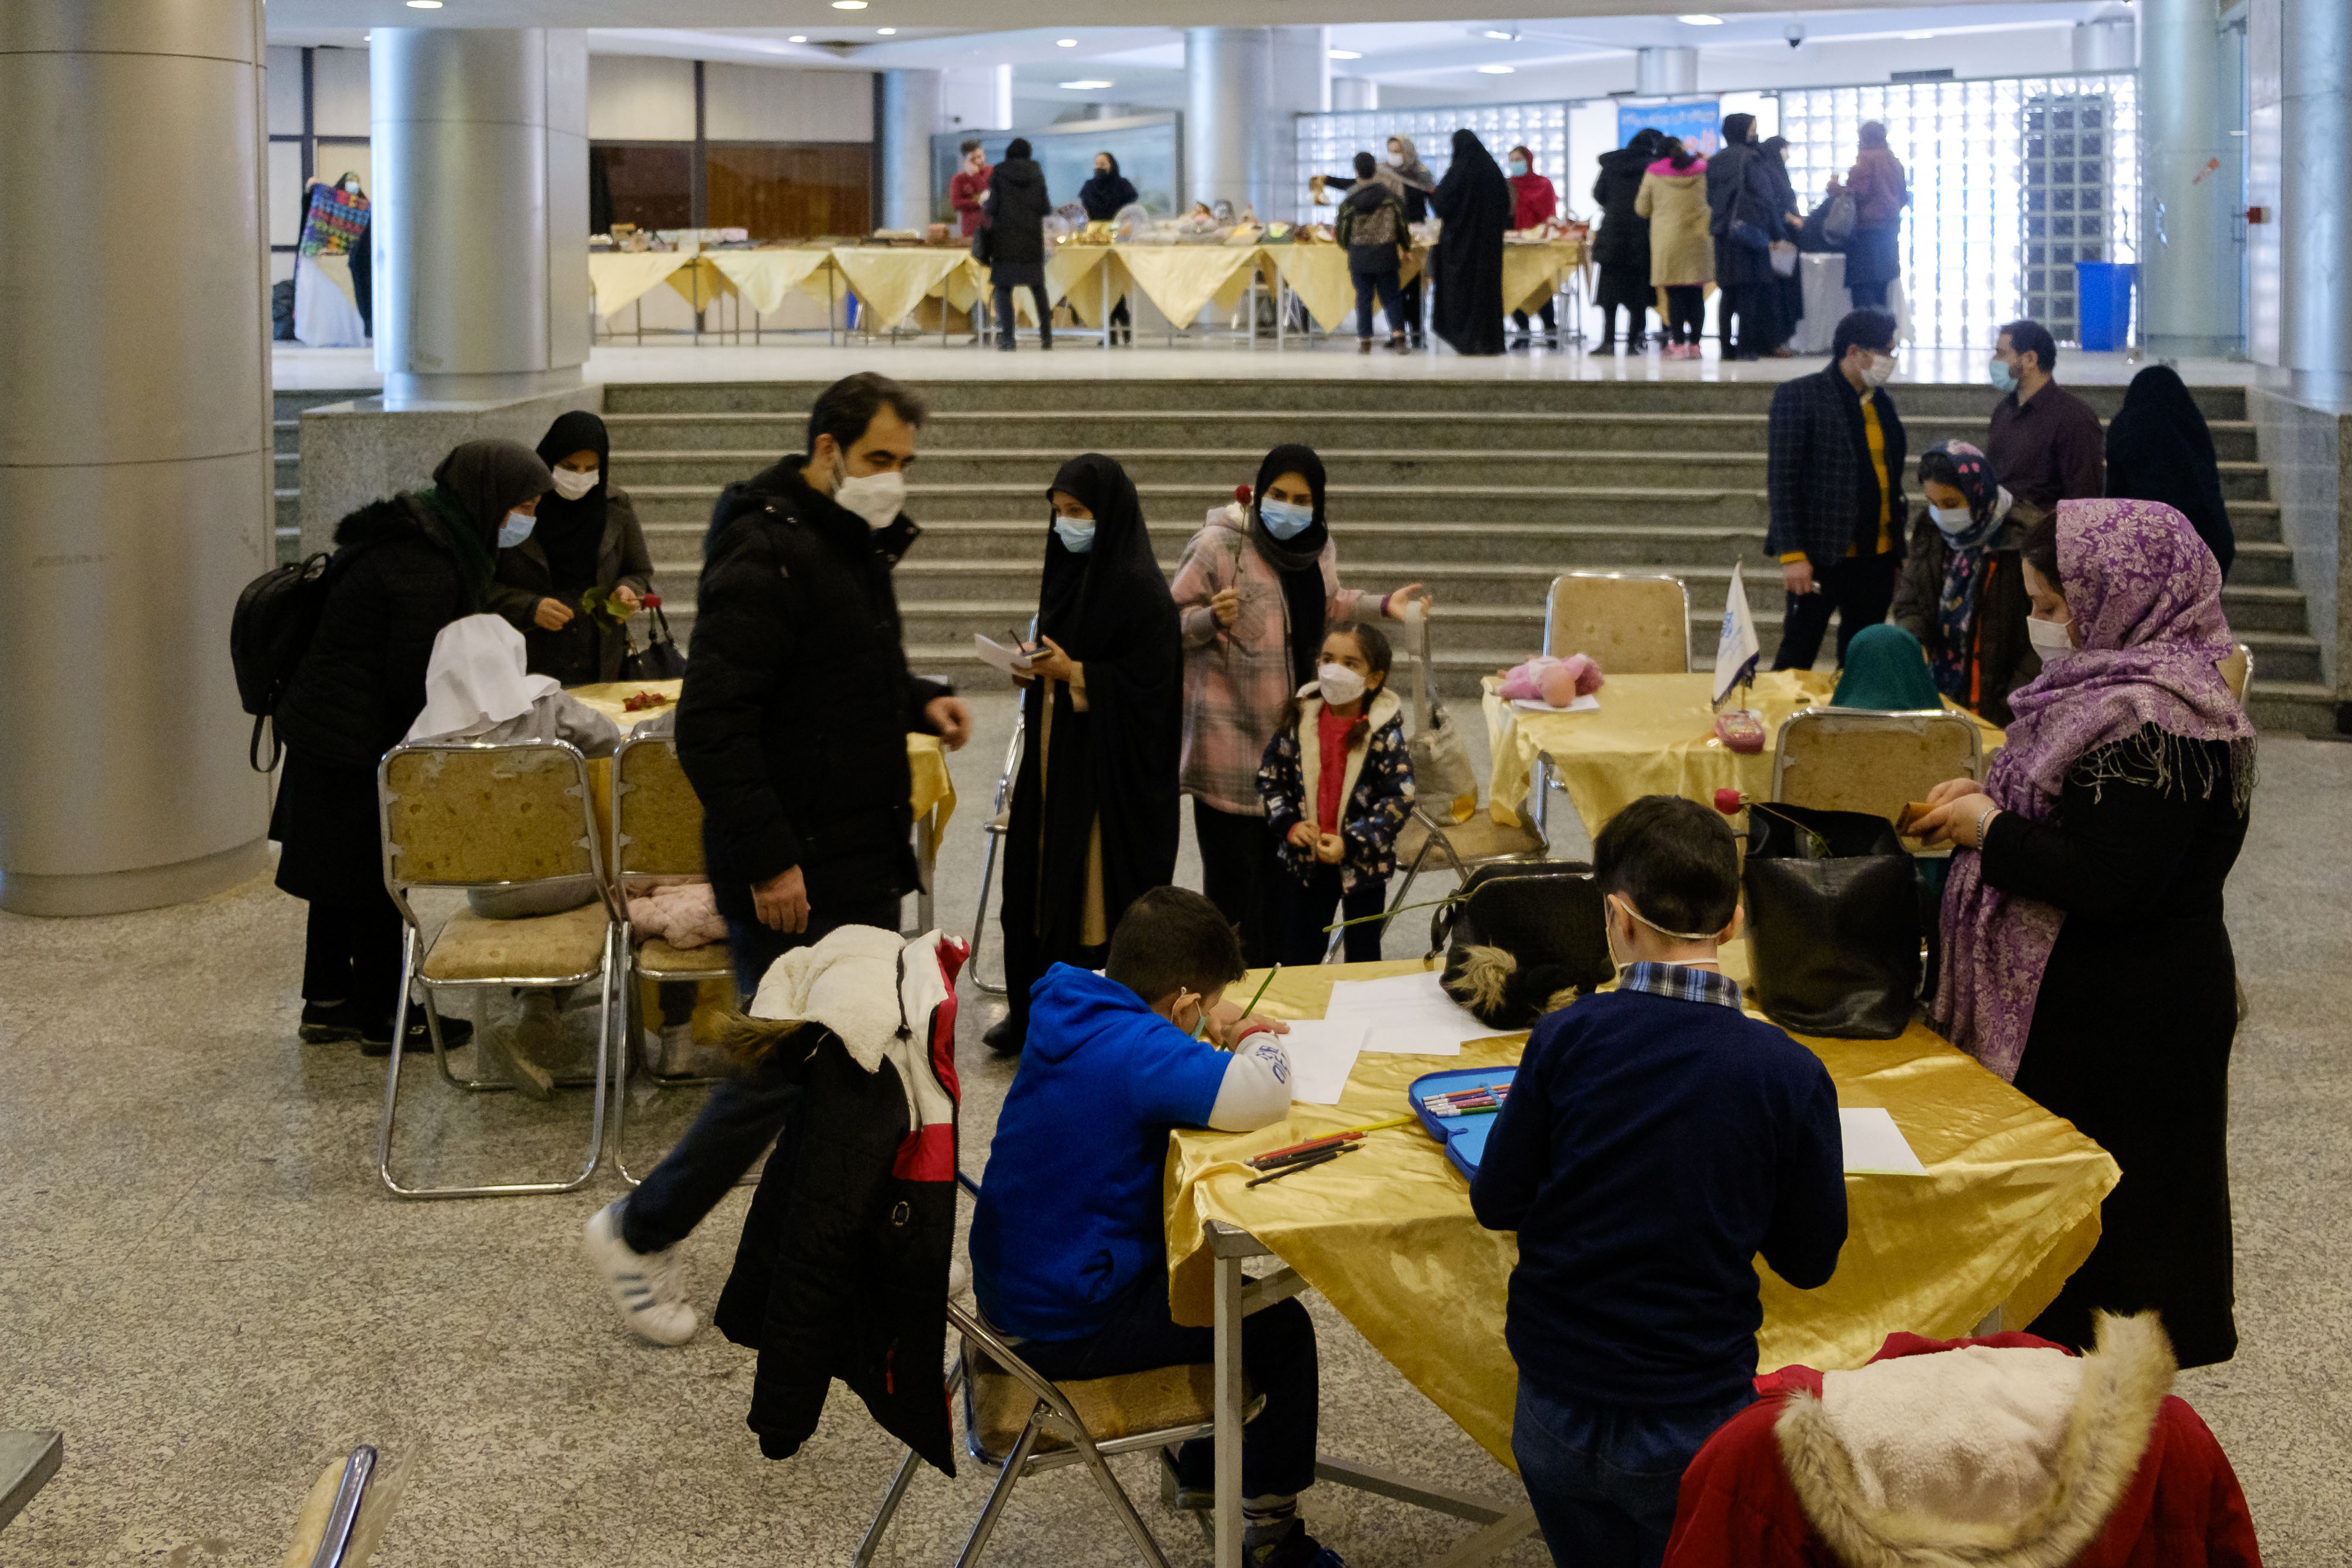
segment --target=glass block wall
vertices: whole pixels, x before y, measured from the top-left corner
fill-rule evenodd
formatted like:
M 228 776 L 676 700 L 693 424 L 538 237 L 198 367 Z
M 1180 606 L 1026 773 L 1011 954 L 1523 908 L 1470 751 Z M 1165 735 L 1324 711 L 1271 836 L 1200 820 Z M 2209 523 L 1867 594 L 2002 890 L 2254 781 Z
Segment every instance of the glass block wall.
M 1318 214 L 1312 207 L 1308 179 L 1315 173 L 1351 177 L 1353 153 L 1365 150 L 1384 160 L 1390 136 L 1407 137 L 1435 179 L 1442 179 L 1450 166 L 1453 133 L 1464 126 L 1475 131 L 1500 165 L 1512 146 L 1526 145 L 1536 159 L 1536 167 L 1553 180 L 1563 207 L 1590 205 L 1570 200 L 1562 173 L 1568 167 L 1570 102 L 1512 104 L 1341 111 L 1297 116 L 1297 219 L 1330 221 L 1333 208 Z
M 1905 166 L 1913 200 L 1902 223 L 1901 256 L 1915 340 L 1928 347 L 1990 347 L 2000 324 L 2021 316 L 2036 316 L 2063 341 L 2076 336 L 2074 260 L 2137 261 L 2139 189 L 2136 75 L 2011 78 L 1790 90 L 1780 93 L 1780 132 L 1791 140 L 1788 156 L 1793 183 L 1805 201 L 1818 201 L 1829 178 L 1850 168 L 1863 121 L 1885 122 L 1890 147 Z

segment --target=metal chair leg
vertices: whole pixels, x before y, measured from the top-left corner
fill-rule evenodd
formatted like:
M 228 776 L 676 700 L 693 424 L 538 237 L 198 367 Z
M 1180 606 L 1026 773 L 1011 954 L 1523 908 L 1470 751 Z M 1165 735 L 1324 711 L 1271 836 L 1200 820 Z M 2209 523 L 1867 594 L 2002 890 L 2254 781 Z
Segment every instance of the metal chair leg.
M 1095 1479 L 1127 1529 L 1150 1568 L 1170 1568 L 1164 1554 L 1103 1458 L 1091 1440 L 1080 1435 L 1076 1440 Z
M 908 1448 L 888 1490 L 853 1558 L 854 1568 L 869 1568 L 884 1534 L 910 1484 L 919 1461 L 914 1448 Z
M 998 1479 L 954 1568 L 974 1568 L 990 1538 L 1009 1495 L 1041 1437 L 1042 1406 L 1034 1412 L 1011 1454 L 1007 1457 Z
M 1008 984 L 990 984 L 981 977 L 980 963 L 988 921 L 989 895 L 1002 840 L 993 833 L 987 833 L 988 844 L 985 853 L 968 963 L 969 972 L 977 989 L 988 995 L 1002 996 L 1007 993 Z

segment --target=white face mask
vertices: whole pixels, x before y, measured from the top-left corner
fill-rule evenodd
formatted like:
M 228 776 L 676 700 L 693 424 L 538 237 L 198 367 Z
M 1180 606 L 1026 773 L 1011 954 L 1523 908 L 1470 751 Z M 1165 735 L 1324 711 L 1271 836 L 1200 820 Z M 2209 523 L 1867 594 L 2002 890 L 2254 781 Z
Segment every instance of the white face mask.
M 1391 166 L 1401 168 L 1404 166 L 1405 161 L 1405 156 L 1401 151 L 1391 151 L 1387 156 L 1387 162 Z
M 354 178 L 346 181 L 343 188 L 348 193 L 358 194 L 362 190 L 361 182 Z
M 1897 362 L 1894 355 L 1874 352 L 1860 371 L 1865 382 L 1873 388 L 1884 386 L 1892 377 L 1897 368 Z
M 1974 524 L 1973 513 L 1967 507 L 1948 508 L 1930 506 L 1928 509 L 1932 519 L 1942 532 L 1949 538 L 1957 538 L 1969 531 Z
M 1319 694 L 1327 703 L 1338 705 L 1351 703 L 1363 695 L 1367 686 L 1366 677 L 1344 665 L 1334 663 L 1324 663 L 1318 666 L 1318 672 Z
M 838 463 L 839 474 L 831 497 L 836 504 L 865 519 L 873 529 L 887 528 L 904 508 L 906 495 L 905 475 L 897 469 L 872 476 L 851 476 L 846 473 L 845 465 Z
M 2026 622 L 2030 643 L 2045 663 L 2076 651 L 2070 637 L 2071 621 L 2054 622 L 2034 617 Z
M 563 499 L 575 501 L 584 497 L 600 482 L 601 469 L 593 469 L 583 472 L 557 466 L 552 472 L 553 487 Z

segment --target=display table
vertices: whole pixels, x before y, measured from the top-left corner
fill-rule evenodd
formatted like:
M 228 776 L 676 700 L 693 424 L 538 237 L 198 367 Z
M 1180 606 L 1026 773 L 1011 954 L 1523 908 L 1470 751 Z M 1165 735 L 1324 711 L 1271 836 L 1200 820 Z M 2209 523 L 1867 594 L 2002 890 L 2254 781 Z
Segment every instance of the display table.
M 1774 747 L 1781 723 L 1801 710 L 1828 704 L 1837 677 L 1827 672 L 1783 671 L 1758 674 L 1747 699 L 1767 727 L 1764 749 L 1753 754 L 1733 753 L 1715 735 L 1711 673 L 1609 675 L 1598 695 L 1598 710 L 1560 715 L 1516 710 L 1496 695 L 1497 679 L 1485 678 L 1483 705 L 1492 758 L 1487 799 L 1496 822 L 1517 826 L 1538 761 L 1549 761 L 1588 830 L 1594 832 L 1621 809 L 1644 794 L 1674 794 L 1711 805 L 1719 789 L 1733 788 L 1758 799 L 1769 799 Z M 2003 729 L 1977 716 L 1988 754 L 2004 743 Z
M 1239 1434 L 1238 1322 L 1250 1297 L 1270 1301 L 1299 1287 L 1284 1278 L 1253 1286 L 1244 1280 L 1244 1259 L 1271 1254 L 1327 1299 L 1391 1364 L 1504 1466 L 1516 1469 L 1509 1446 L 1517 1375 L 1503 1338 L 1507 1276 L 1516 1260 L 1516 1236 L 1483 1229 L 1471 1212 L 1466 1181 L 1415 1124 L 1368 1134 L 1361 1152 L 1294 1178 L 1250 1189 L 1245 1157 L 1318 1135 L 1403 1113 L 1406 1084 L 1429 1071 L 1517 1063 L 1525 1033 L 1465 1044 L 1458 1058 L 1361 1054 L 1339 1106 L 1296 1105 L 1286 1122 L 1246 1134 L 1183 1130 L 1172 1135 L 1166 1174 L 1168 1259 L 1175 1320 L 1216 1328 L 1220 1427 Z M 1759 1366 L 1858 1367 L 1896 1330 L 1945 1338 L 1967 1334 L 1998 1307 L 2019 1328 L 2045 1307 L 2098 1240 L 2100 1203 L 2121 1175 L 2113 1158 L 2090 1140 L 1916 1023 L 1895 1040 L 1800 1040 L 1827 1064 L 1842 1107 L 1885 1107 L 1927 1168 L 1926 1176 L 1847 1175 L 1849 1236 L 1833 1278 L 1818 1291 L 1796 1291 L 1763 1268 Z M 1258 1005 L 1268 1017 L 1321 1017 L 1334 983 L 1414 972 L 1416 961 L 1285 968 Z M 1224 1564 L 1227 1513 L 1238 1550 L 1238 1468 L 1228 1498 L 1221 1462 L 1217 1560 Z M 1496 1531 L 1490 1547 L 1517 1539 L 1504 1511 L 1452 1509 Z M 1746 978 L 1745 943 L 1724 948 L 1725 971 Z M 1326 1460 L 1318 1474 L 1346 1482 L 1354 1467 Z M 1261 978 L 1255 970 L 1233 988 L 1246 997 Z

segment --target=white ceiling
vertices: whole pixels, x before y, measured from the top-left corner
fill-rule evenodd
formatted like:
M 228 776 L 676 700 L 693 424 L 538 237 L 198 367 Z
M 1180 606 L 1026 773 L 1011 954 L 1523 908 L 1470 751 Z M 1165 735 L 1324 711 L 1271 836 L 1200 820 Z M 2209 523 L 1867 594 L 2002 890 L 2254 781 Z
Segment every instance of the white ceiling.
M 2041 0 L 1985 5 L 1887 5 L 1796 11 L 1741 4 L 1716 7 L 1721 26 L 1690 26 L 1662 8 L 1628 15 L 1627 0 L 1550 0 L 1549 15 L 1429 22 L 1401 14 L 1429 6 L 1423 0 L 1284 0 L 1282 23 L 1330 22 L 1332 48 L 1360 57 L 1332 61 L 1333 74 L 1368 77 L 1382 83 L 1385 102 L 1428 102 L 1592 96 L 1633 87 L 1633 51 L 1650 45 L 1697 47 L 1704 90 L 1883 80 L 1887 71 L 1950 62 L 1963 77 L 2048 68 L 2075 21 L 2125 8 L 2114 0 Z M 854 15 L 818 0 L 449 0 L 437 11 L 409 10 L 401 0 L 271 0 L 268 12 L 271 43 L 358 45 L 368 24 L 448 26 L 588 25 L 592 50 L 822 68 L 950 68 L 1012 64 L 1019 99 L 1175 107 L 1182 101 L 1183 35 L 1162 6 L 1132 0 L 1008 0 L 1010 28 L 971 28 L 970 0 L 874 0 Z M 1260 0 L 1186 0 L 1184 22 L 1262 24 L 1271 19 Z M 1068 79 L 1111 80 L 1110 89 L 1066 90 Z M 1092 25 L 1043 25 L 1056 14 L 1086 16 Z M 1102 25 L 1149 9 L 1149 25 Z M 1803 43 L 1792 50 L 1785 36 L 1791 25 L 1803 28 Z M 1482 74 L 1480 67 L 1509 66 L 1509 74 Z M 756 10 L 761 26 L 734 26 Z

